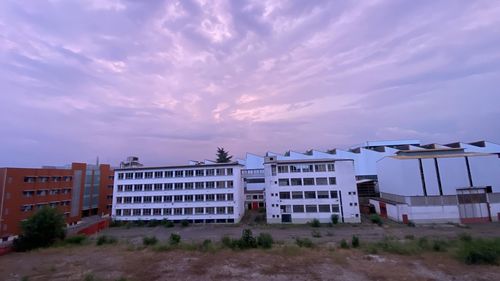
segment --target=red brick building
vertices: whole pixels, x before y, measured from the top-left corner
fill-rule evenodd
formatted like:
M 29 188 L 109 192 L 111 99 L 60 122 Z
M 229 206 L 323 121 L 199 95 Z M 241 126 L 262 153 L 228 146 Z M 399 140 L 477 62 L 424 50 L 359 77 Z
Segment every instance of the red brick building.
M 111 213 L 113 182 L 113 169 L 108 164 L 90 165 L 82 163 L 73 163 L 64 167 L 18 168 L 0 168 L 0 241 L 4 241 L 20 233 L 20 222 L 34 214 L 39 209 L 45 206 L 56 208 L 65 214 L 67 224 L 75 224 L 83 217 L 94 215 L 106 215 Z

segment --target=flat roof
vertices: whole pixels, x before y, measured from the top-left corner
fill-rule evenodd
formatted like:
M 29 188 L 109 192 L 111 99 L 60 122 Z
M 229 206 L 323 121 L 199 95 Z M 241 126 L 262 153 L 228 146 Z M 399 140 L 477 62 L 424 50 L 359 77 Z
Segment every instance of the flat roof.
M 415 159 L 434 158 L 445 158 L 468 157 L 491 156 L 494 156 L 499 154 L 491 153 L 481 153 L 467 152 L 469 153 L 449 154 L 435 154 L 415 155 L 403 155 L 389 156 L 390 158 L 399 159 Z
M 242 165 L 237 162 L 232 162 L 228 163 L 219 163 L 209 164 L 187 165 L 183 165 L 161 166 L 140 167 L 122 168 L 118 168 L 114 170 L 117 171 L 122 171 L 141 170 L 150 170 L 167 169 L 171 169 L 192 168 L 205 168 L 216 167 L 237 166 L 245 166 L 243 165 Z
M 284 159 L 279 160 L 271 161 L 264 162 L 264 164 L 274 163 L 283 164 L 290 164 L 309 163 L 319 163 L 326 162 L 345 161 L 355 161 L 352 159 L 334 159 L 325 158 L 321 159 L 289 159 L 291 160 L 286 159 L 282 160 Z

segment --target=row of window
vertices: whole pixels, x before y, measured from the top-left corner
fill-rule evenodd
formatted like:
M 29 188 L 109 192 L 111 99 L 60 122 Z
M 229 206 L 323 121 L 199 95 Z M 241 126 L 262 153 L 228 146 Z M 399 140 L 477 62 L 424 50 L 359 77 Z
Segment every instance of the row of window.
M 179 190 L 202 189 L 211 189 L 218 188 L 216 189 L 229 188 L 234 188 L 234 181 L 211 181 L 209 182 L 196 182 L 174 183 L 168 183 L 146 184 L 124 185 L 117 185 L 117 192 L 140 191 L 152 191 L 175 190 Z
M 173 208 L 135 209 L 116 209 L 116 215 L 119 216 L 162 216 L 193 215 L 201 215 L 224 214 L 233 214 L 235 209 L 231 206 L 225 207 L 224 205 L 219 207 L 206 207 L 184 208 Z
M 29 190 L 24 190 L 23 192 L 23 196 L 27 197 L 31 197 L 36 195 L 39 196 L 53 195 L 64 194 L 69 194 L 71 193 L 71 189 L 67 188 L 63 188 L 59 189 L 51 189 Z
M 278 165 L 277 169 L 278 173 L 298 173 L 303 172 L 301 173 L 314 172 L 334 172 L 335 168 L 334 163 L 329 163 L 327 164 L 306 164 L 284 165 Z
M 185 170 L 178 170 L 143 172 L 128 172 L 118 173 L 118 180 L 127 179 L 141 179 L 162 178 L 185 177 L 192 177 L 215 176 L 229 176 L 233 175 L 233 168 L 219 168 L 215 169 L 207 169 Z
M 71 202 L 72 201 L 66 200 L 64 201 L 56 201 L 48 203 L 30 204 L 26 204 L 21 206 L 20 208 L 22 212 L 27 212 L 31 211 L 35 209 L 40 209 L 46 206 L 48 206 L 54 208 L 58 206 L 69 206 Z
M 128 204 L 132 203 L 136 204 L 145 203 L 160 203 L 183 202 L 200 202 L 223 201 L 233 201 L 234 197 L 232 193 L 228 193 L 226 194 L 206 194 L 186 195 L 164 196 L 138 196 L 118 197 L 116 198 L 117 204 Z
M 326 204 L 312 205 L 308 204 L 306 205 L 281 205 L 280 208 L 283 214 L 284 213 L 319 213 L 338 213 L 340 212 L 338 204 L 328 205 L 330 204 Z
M 292 179 L 284 178 L 280 178 L 278 181 L 278 185 L 281 186 L 303 186 L 324 185 L 336 185 L 336 178 L 334 177 L 330 177 L 328 178 L 324 177 L 321 177 L 317 178 L 290 178 Z
M 279 198 L 282 199 L 337 199 L 338 197 L 338 191 L 334 190 L 336 191 L 301 191 L 283 192 L 279 192 Z M 273 196 L 272 193 L 271 196 Z
M 72 176 L 51 176 L 53 177 L 45 176 L 41 176 L 35 177 L 37 176 L 28 176 L 24 177 L 24 182 L 28 183 L 43 182 L 59 182 L 63 181 L 68 182 L 72 180 Z
M 260 194 L 258 195 L 246 195 L 246 200 L 256 200 L 260 199 L 262 200 L 264 199 L 264 195 L 260 195 Z

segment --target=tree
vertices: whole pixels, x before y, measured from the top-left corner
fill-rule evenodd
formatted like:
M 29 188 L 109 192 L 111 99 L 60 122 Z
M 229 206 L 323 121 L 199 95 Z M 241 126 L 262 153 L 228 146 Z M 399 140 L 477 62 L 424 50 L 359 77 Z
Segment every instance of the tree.
M 232 156 L 229 155 L 227 151 L 224 150 L 224 148 L 218 147 L 217 150 L 217 158 L 216 162 L 219 163 L 228 163 L 231 161 L 232 157 Z
M 58 239 L 64 239 L 65 235 L 66 235 L 65 230 L 66 225 L 63 214 L 55 209 L 47 207 L 44 207 L 32 216 L 21 223 L 22 234 L 18 238 L 14 240 L 13 246 L 16 251 L 25 251 L 41 247 L 47 247 L 53 244 Z

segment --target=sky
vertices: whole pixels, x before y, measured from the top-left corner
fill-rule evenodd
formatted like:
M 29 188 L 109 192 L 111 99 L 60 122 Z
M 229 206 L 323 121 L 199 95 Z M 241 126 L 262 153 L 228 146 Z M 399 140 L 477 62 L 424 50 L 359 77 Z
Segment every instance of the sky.
M 483 139 L 500 143 L 500 1 L 283 1 L 279 0 L 241 1 L 38 0 L 34 1 L 1 0 L 0 5 L 0 166 L 28 166 L 55 165 L 73 162 L 95 162 L 97 155 L 101 162 L 116 165 L 130 155 L 137 155 L 145 165 L 183 164 L 190 160 L 215 159 L 216 147 L 224 147 L 237 157 L 243 157 L 247 151 L 262 155 L 269 151 L 345 148 L 368 140 L 419 139 L 426 143 L 468 142 Z

